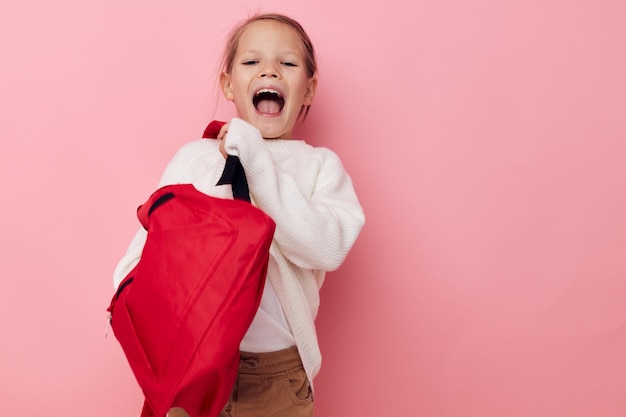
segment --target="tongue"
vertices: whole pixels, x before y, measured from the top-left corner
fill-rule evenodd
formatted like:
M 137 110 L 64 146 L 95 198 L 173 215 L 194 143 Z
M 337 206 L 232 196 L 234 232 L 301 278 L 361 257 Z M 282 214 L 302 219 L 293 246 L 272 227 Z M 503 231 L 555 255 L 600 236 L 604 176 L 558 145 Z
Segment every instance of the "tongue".
M 266 114 L 272 114 L 279 113 L 280 111 L 280 107 L 279 103 L 274 100 L 270 100 L 264 99 L 266 100 L 261 100 L 258 102 L 256 107 L 259 112 Z

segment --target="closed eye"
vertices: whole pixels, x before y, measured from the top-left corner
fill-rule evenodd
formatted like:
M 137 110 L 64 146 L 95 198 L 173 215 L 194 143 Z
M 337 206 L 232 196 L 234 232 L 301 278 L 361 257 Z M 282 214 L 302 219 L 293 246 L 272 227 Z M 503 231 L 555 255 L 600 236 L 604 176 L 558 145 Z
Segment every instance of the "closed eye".
M 241 63 L 244 65 L 254 65 L 258 63 L 258 61 L 254 60 L 248 60 Z
M 292 62 L 284 62 L 282 63 L 284 66 L 291 67 L 297 67 L 297 64 L 296 64 Z

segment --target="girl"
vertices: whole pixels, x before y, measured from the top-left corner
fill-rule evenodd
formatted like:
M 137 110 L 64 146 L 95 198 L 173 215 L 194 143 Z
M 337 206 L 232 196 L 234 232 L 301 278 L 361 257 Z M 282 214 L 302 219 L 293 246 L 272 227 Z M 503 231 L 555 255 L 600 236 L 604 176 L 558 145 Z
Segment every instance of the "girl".
M 314 322 L 319 307 L 319 291 L 326 272 L 339 267 L 354 243 L 364 223 L 364 215 L 349 177 L 337 155 L 325 148 L 316 148 L 292 137 L 294 124 L 305 117 L 314 98 L 317 84 L 315 54 L 310 40 L 299 23 L 283 14 L 265 14 L 252 17 L 233 29 L 225 49 L 220 83 L 224 96 L 234 103 L 238 116 L 223 126 L 216 140 L 204 139 L 188 143 L 179 150 L 164 172 L 160 185 L 191 183 L 200 191 L 216 197 L 231 198 L 229 187 L 217 186 L 227 155 L 237 155 L 246 171 L 252 202 L 270 216 L 277 226 L 271 249 L 266 284 L 259 309 L 240 346 L 241 358 L 238 378 L 221 416 L 313 416 L 312 381 L 320 369 L 321 359 Z M 115 287 L 139 261 L 146 238 L 146 230 L 140 229 L 114 272 Z M 181 411 L 172 409 L 170 416 Z

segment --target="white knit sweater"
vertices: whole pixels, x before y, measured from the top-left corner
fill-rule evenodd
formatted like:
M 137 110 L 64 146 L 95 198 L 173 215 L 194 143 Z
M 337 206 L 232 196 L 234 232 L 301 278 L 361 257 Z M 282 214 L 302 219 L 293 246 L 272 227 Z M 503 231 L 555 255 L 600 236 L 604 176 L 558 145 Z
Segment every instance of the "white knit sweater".
M 275 221 L 277 226 L 270 252 L 268 275 L 279 299 L 294 337 L 308 377 L 311 383 L 321 367 L 321 356 L 314 323 L 319 308 L 319 291 L 327 271 L 334 270 L 340 266 L 354 243 L 364 223 L 364 215 L 353 188 L 351 180 L 337 155 L 326 148 L 315 148 L 299 140 L 263 139 L 257 129 L 243 120 L 234 118 L 230 124 L 225 143 L 227 153 L 239 156 L 246 173 L 252 201 Z M 159 185 L 191 183 L 201 192 L 215 197 L 232 198 L 230 186 L 215 186 L 223 170 L 225 161 L 219 150 L 219 140 L 201 139 L 184 145 L 167 166 Z M 114 283 L 116 287 L 138 262 L 146 240 L 146 232 L 142 227 L 136 235 L 114 273 Z

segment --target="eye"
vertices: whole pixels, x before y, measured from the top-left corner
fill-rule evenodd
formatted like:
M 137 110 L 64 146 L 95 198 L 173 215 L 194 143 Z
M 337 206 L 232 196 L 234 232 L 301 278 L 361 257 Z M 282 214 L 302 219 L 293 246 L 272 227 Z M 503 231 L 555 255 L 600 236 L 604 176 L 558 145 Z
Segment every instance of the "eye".
M 289 67 L 297 67 L 297 64 L 296 64 L 292 62 L 286 61 L 287 62 L 282 62 L 283 65 Z
M 254 60 L 247 60 L 241 63 L 244 65 L 248 65 L 246 66 L 254 65 L 258 63 L 258 61 Z

